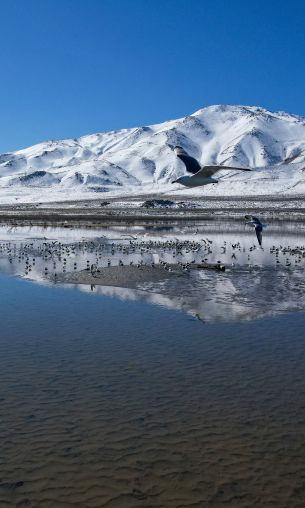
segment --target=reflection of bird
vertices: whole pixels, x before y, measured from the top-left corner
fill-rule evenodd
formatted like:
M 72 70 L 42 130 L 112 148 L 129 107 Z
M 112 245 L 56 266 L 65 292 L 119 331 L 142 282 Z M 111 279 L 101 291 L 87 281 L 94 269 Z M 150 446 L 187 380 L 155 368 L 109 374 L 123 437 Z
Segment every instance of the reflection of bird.
M 181 146 L 175 146 L 174 150 L 178 158 L 183 161 L 188 172 L 193 174 L 190 176 L 183 176 L 172 182 L 173 183 L 179 183 L 185 186 L 190 187 L 195 187 L 209 184 L 214 183 L 218 183 L 218 180 L 211 178 L 215 173 L 221 170 L 233 170 L 252 171 L 247 168 L 241 168 L 218 165 L 211 165 L 201 166 L 197 160 L 193 157 L 188 154 Z
M 258 218 L 251 215 L 245 215 L 245 219 L 247 219 L 246 225 L 247 224 L 252 225 L 255 229 L 258 242 L 261 247 L 262 244 L 262 231 L 265 226 L 266 228 L 266 225 L 262 224 Z

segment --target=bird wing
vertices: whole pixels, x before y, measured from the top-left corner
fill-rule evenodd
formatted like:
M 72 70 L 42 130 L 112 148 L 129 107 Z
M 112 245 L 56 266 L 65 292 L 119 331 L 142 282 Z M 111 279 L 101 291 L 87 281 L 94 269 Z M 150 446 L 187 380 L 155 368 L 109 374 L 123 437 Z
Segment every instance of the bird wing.
M 261 246 L 262 244 L 262 228 L 260 227 L 256 227 L 255 229 L 257 238 L 258 240 L 259 245 Z
M 201 167 L 198 161 L 193 157 L 187 154 L 187 152 L 181 148 L 182 149 L 177 150 L 176 153 L 178 158 L 185 164 L 187 171 L 193 174 L 199 173 L 197 172 L 200 171 Z
M 261 225 L 261 224 L 260 220 L 256 217 L 251 215 L 245 215 L 245 218 L 249 220 L 250 220 L 250 222 L 254 225 Z
M 252 171 L 247 168 L 231 167 L 219 165 L 207 165 L 202 167 L 199 162 L 195 158 L 191 156 L 180 146 L 176 146 L 174 149 L 178 158 L 183 161 L 185 165 L 188 172 L 193 174 L 193 175 L 205 177 L 210 177 L 218 171 L 223 170 L 233 170 Z
M 217 165 L 206 165 L 208 166 L 203 166 L 196 174 L 196 176 L 209 177 L 213 176 L 216 172 L 223 170 L 236 170 L 247 171 L 251 171 L 251 169 L 246 168 L 232 167 Z

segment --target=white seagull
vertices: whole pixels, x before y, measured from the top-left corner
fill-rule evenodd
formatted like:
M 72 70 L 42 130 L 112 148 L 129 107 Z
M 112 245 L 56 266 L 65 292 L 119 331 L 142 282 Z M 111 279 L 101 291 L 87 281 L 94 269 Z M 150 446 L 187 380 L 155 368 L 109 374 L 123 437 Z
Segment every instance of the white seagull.
M 219 181 L 211 177 L 216 173 L 221 170 L 232 170 L 251 171 L 251 169 L 245 168 L 224 166 L 220 165 L 211 165 L 201 166 L 197 160 L 193 157 L 188 154 L 181 146 L 175 146 L 174 150 L 178 158 L 183 161 L 185 165 L 188 172 L 193 174 L 192 176 L 184 175 L 171 183 L 178 183 L 187 187 L 195 187 L 215 183 Z

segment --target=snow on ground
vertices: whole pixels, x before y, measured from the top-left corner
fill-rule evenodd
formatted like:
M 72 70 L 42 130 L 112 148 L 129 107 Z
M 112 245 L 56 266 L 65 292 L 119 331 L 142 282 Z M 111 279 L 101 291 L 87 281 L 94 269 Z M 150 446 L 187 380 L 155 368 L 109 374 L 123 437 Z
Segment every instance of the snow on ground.
M 34 202 L 45 202 L 133 196 L 140 194 L 160 194 L 165 196 L 174 193 L 178 196 L 213 196 L 300 195 L 305 193 L 305 118 L 280 112 L 273 113 L 258 107 L 232 106 L 211 106 L 200 110 L 187 117 L 155 125 L 96 134 L 59 141 L 47 141 L 25 149 L 0 155 L 0 198 L 3 203 Z M 171 182 L 186 173 L 184 165 L 176 156 L 172 147 L 179 144 L 203 164 L 220 164 L 254 168 L 252 173 L 235 171 L 218 173 L 219 183 L 193 189 L 186 189 Z

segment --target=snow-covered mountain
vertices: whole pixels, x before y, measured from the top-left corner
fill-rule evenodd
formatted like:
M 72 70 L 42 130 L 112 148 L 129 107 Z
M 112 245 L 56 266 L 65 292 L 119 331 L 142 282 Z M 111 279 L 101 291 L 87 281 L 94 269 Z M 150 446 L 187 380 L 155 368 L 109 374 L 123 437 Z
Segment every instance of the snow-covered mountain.
M 51 201 L 59 199 L 97 198 L 100 193 L 108 192 L 117 194 L 159 192 L 172 192 L 182 188 L 178 184 L 172 185 L 171 181 L 186 173 L 184 165 L 176 156 L 171 146 L 180 145 L 203 164 L 221 164 L 257 168 L 251 173 L 233 171 L 220 173 L 220 183 L 190 190 L 182 189 L 184 193 L 197 195 L 238 195 L 292 193 L 305 194 L 305 118 L 280 112 L 273 113 L 259 107 L 229 106 L 218 105 L 205 108 L 185 117 L 155 125 L 96 134 L 59 141 L 47 141 L 19 151 L 0 155 L 0 198 L 2 202 L 21 201 Z

